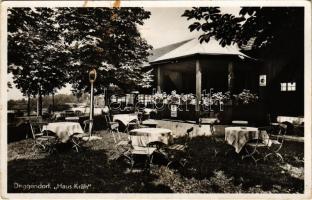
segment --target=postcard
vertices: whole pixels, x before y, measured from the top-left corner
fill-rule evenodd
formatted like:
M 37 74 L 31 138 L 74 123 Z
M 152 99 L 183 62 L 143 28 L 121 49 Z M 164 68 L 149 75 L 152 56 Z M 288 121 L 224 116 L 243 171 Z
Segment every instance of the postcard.
M 111 1 L 5 1 L 1 3 L 1 122 L 1 197 L 5 199 L 69 199 L 262 199 L 311 199 L 311 35 L 311 1 Z

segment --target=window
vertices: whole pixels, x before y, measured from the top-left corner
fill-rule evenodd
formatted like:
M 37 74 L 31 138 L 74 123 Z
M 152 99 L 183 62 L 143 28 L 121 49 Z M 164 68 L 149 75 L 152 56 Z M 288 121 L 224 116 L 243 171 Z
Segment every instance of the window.
M 281 91 L 287 91 L 287 83 L 281 83 Z
M 287 83 L 281 83 L 281 91 L 296 91 L 296 82 L 289 82 Z
M 288 83 L 288 87 L 287 85 L 288 88 L 288 91 L 296 91 L 296 83 L 294 82 L 292 83 Z

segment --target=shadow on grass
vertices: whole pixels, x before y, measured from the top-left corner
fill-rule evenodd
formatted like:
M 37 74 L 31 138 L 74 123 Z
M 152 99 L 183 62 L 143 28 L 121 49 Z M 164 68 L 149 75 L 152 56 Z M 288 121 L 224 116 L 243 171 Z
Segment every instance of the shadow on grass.
M 189 178 L 193 177 L 199 180 L 210 179 L 215 192 L 284 192 L 288 193 L 294 192 L 298 192 L 302 193 L 304 188 L 304 181 L 293 177 L 280 168 L 279 163 L 276 159 L 273 159 L 265 162 L 260 160 L 257 165 L 250 159 L 241 160 L 241 153 L 237 154 L 231 146 L 226 144 L 223 138 L 217 138 L 217 142 L 210 137 L 199 136 L 192 139 L 190 143 L 191 159 L 189 168 L 180 174 Z M 304 163 L 298 164 L 294 158 L 295 157 L 303 158 L 303 143 L 289 142 L 285 142 L 284 146 L 281 152 L 284 156 L 285 162 L 295 166 L 301 165 L 302 168 Z
M 125 169 L 110 159 L 114 156 L 114 146 L 113 137 L 105 131 L 94 133 L 103 139 L 89 141 L 84 146 L 85 148 L 78 152 L 73 151 L 70 146 L 58 145 L 58 152 L 52 154 L 36 153 L 32 151 L 33 140 L 29 139 L 8 144 L 8 193 L 16 192 L 49 193 L 63 192 L 68 193 L 120 193 L 161 193 L 178 192 L 223 193 L 262 193 L 266 192 L 275 193 L 297 193 L 303 192 L 304 182 L 302 178 L 296 178 L 290 175 L 287 170 L 280 167 L 281 163 L 272 160 L 266 162 L 260 161 L 257 166 L 250 159 L 241 160 L 241 155 L 234 153 L 234 148 L 224 143 L 224 138 L 215 141 L 208 137 L 201 136 L 192 138 L 190 145 L 191 160 L 185 169 L 167 169 L 164 164 L 154 165 L 149 173 L 139 172 L 126 173 Z M 303 143 L 286 142 L 281 150 L 285 163 L 298 168 L 303 168 Z M 50 184 L 50 188 L 37 189 L 30 186 Z M 177 138 L 177 142 L 183 143 L 184 138 Z M 122 139 L 127 139 L 127 134 L 121 134 Z M 80 185 L 80 188 L 75 188 L 75 184 Z M 20 187 L 16 187 L 19 183 Z
M 133 173 L 127 174 L 117 163 L 109 161 L 107 154 L 108 152 L 104 149 L 95 150 L 90 148 L 86 148 L 77 153 L 65 147 L 61 147 L 64 149 L 58 148 L 60 152 L 51 154 L 38 158 L 34 157 L 31 159 L 13 159 L 8 162 L 8 193 L 17 193 L 21 192 L 26 193 L 53 193 L 55 192 L 76 193 L 90 192 L 95 193 L 99 192 L 104 193 L 134 192 L 138 193 L 143 192 L 172 192 L 167 186 L 153 183 L 153 182 L 157 177 L 151 174 L 142 172 L 138 173 Z M 49 187 L 40 189 L 34 187 L 41 184 L 44 185 L 49 185 Z

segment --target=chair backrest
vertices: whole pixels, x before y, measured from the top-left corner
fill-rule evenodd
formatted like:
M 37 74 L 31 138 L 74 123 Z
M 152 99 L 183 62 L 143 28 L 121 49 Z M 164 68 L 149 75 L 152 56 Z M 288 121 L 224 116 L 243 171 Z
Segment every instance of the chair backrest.
M 107 114 L 104 114 L 105 121 L 107 125 L 111 122 L 110 116 L 107 112 Z
M 74 112 L 76 116 L 80 116 L 84 113 L 81 112 L 83 111 L 78 110 L 74 111 Z
M 204 124 L 205 124 L 209 125 L 211 134 L 214 135 L 215 131 L 214 129 L 214 125 L 220 122 L 219 119 L 215 118 L 199 118 L 199 127 L 200 127 Z
M 137 115 L 138 115 L 138 119 L 140 123 L 144 120 L 142 120 L 143 118 L 143 112 L 138 112 Z
M 134 119 L 129 122 L 129 123 L 133 124 L 134 123 L 138 125 L 140 124 L 140 120 L 138 119 Z
M 119 125 L 119 123 L 113 123 L 109 125 L 111 130 L 115 130 L 118 129 Z
M 42 133 L 42 129 L 43 125 L 47 124 L 45 123 L 33 121 L 29 121 L 31 132 L 33 139 L 36 139 L 38 135 Z
M 87 132 L 87 127 L 89 127 L 91 123 L 91 120 L 85 120 L 83 121 L 84 129 L 83 127 L 84 132 Z
M 277 140 L 282 144 L 284 142 L 285 136 L 287 133 L 287 128 L 288 128 L 286 124 L 280 123 L 279 126 L 279 130 L 277 136 Z
M 194 127 L 190 127 L 192 128 L 187 129 L 187 133 L 189 134 L 190 133 L 194 130 Z
M 186 134 L 186 138 L 185 143 L 187 144 L 191 139 L 191 133 L 193 132 L 194 128 L 195 127 L 190 127 L 192 128 L 187 129 Z

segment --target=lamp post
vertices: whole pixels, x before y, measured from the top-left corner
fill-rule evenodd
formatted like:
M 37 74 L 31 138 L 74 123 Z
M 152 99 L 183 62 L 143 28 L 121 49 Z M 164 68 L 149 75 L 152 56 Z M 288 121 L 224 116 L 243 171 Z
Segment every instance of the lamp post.
M 89 120 L 90 118 L 89 129 L 89 134 L 91 135 L 93 124 L 93 85 L 96 79 L 97 73 L 96 75 L 96 70 L 93 68 L 89 73 L 89 79 L 91 86 L 90 101 L 90 116 Z
M 104 106 L 107 106 L 107 89 L 108 88 L 104 87 Z

